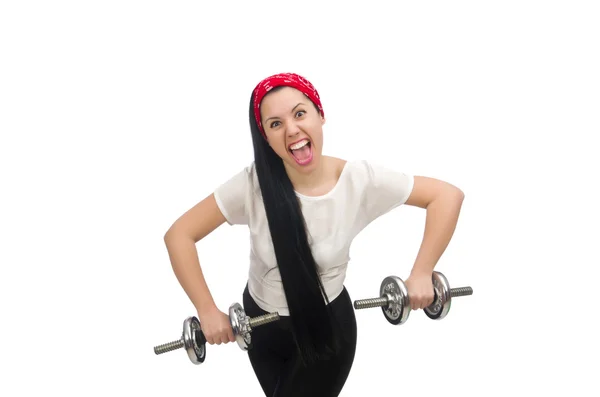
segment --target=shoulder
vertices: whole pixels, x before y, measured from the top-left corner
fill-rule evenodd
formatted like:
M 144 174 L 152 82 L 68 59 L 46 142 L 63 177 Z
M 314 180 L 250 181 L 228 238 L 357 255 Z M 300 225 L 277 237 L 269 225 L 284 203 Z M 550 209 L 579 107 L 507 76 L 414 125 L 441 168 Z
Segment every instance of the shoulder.
M 374 178 L 381 174 L 386 174 L 388 173 L 400 175 L 408 175 L 407 173 L 397 168 L 376 160 L 362 159 L 356 159 L 358 160 L 349 161 L 350 169 L 354 174 L 366 177 L 367 178 Z
M 379 170 L 384 169 L 380 164 L 374 162 L 367 159 L 352 159 L 350 160 L 344 161 L 343 172 L 346 176 L 352 178 L 350 179 L 367 181 L 373 179 L 374 174 L 376 174 Z
M 414 183 L 414 176 L 399 169 L 392 167 L 381 162 L 364 159 L 357 159 L 347 163 L 347 178 L 356 186 L 360 188 L 365 195 L 374 195 L 381 199 L 381 194 L 394 196 L 404 202 L 411 191 L 412 191 Z
M 248 164 L 242 167 L 237 173 L 237 175 L 242 175 L 246 178 L 250 178 L 256 175 L 256 169 L 255 162 L 253 161 Z
M 254 162 L 251 163 L 243 167 L 231 175 L 217 187 L 215 193 L 221 196 L 229 194 L 243 194 L 252 191 L 258 184 L 258 179 L 256 175 L 256 171 Z
M 251 208 L 251 200 L 256 186 L 258 186 L 254 164 L 250 163 L 231 176 L 214 190 L 214 198 L 219 208 L 229 224 L 247 224 L 248 220 L 248 214 Z
M 254 161 L 244 166 L 231 176 L 230 179 L 236 179 L 239 181 L 244 180 L 252 183 L 257 179 L 256 170 L 256 166 Z
M 326 167 L 334 174 L 338 177 L 344 174 L 357 173 L 364 172 L 368 170 L 369 162 L 363 159 L 346 159 L 330 156 L 324 156 L 326 163 Z
M 253 161 L 245 167 L 244 166 L 243 172 L 246 178 L 247 186 L 248 191 L 254 195 L 260 195 L 261 191 L 256 168 L 256 163 Z

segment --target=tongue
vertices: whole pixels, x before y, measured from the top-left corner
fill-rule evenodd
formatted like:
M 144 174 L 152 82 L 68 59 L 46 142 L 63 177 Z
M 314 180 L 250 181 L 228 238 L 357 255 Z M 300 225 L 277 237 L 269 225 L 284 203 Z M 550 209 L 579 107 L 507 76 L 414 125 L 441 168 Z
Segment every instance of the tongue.
M 305 160 L 309 158 L 310 154 L 310 150 L 309 145 L 306 145 L 301 148 L 296 150 L 292 150 L 293 155 L 299 160 Z

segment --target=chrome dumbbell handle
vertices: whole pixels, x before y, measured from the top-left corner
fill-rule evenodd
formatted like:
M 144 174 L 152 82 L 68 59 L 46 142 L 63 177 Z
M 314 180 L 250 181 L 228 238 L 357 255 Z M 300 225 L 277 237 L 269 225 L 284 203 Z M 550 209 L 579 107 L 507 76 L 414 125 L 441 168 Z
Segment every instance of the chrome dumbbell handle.
M 455 297 L 468 296 L 473 294 L 473 290 L 472 287 L 461 287 L 457 288 L 452 288 L 450 289 L 450 293 L 451 297 Z
M 246 315 L 245 311 L 239 303 L 233 303 L 229 309 L 229 317 L 234 336 L 239 347 L 244 351 L 248 350 L 251 344 L 251 338 L 252 328 L 260 326 L 275 321 L 279 319 L 279 314 L 276 312 L 266 314 L 252 318 Z
M 185 319 L 183 323 L 183 329 L 181 338 L 179 340 L 171 342 L 154 347 L 154 351 L 156 355 L 162 354 L 183 348 L 185 349 L 191 362 L 197 365 L 204 362 L 206 355 L 206 340 L 203 333 L 202 333 L 199 320 L 196 317 L 192 316 Z
M 387 305 L 389 301 L 388 297 L 384 296 L 384 297 L 364 299 L 358 300 L 354 302 L 354 308 L 357 309 L 365 309 L 369 308 L 382 307 Z
M 249 318 L 249 323 L 251 327 L 258 327 L 265 324 L 279 320 L 279 314 L 277 313 L 267 313 L 269 314 L 262 315 L 257 317 Z
M 180 349 L 184 347 L 185 343 L 183 339 L 179 339 L 179 340 L 171 342 L 161 345 L 154 347 L 154 351 L 156 355 L 158 355 L 172 351 Z
M 389 303 L 389 299 L 386 295 L 382 297 L 358 300 L 354 302 L 354 309 L 365 309 L 370 308 L 381 307 L 385 306 Z M 453 297 L 467 296 L 473 294 L 473 289 L 470 287 L 461 287 L 459 288 L 454 288 L 450 289 L 450 296 Z M 434 296 L 434 303 L 437 299 L 437 291 Z
M 181 339 L 153 347 L 155 354 L 158 355 L 184 348 L 188 355 L 193 364 L 200 364 L 205 361 L 206 351 L 206 339 L 201 329 L 200 323 L 196 317 L 189 317 L 184 321 Z M 241 305 L 235 303 L 230 308 L 230 319 L 234 335 L 238 344 L 242 350 L 247 350 L 251 340 L 250 335 L 252 328 L 261 326 L 279 319 L 279 313 L 270 313 L 252 318 L 246 316 Z
M 411 310 L 409 300 L 408 291 L 404 282 L 398 276 L 389 276 L 383 279 L 380 288 L 380 296 L 375 298 L 363 299 L 354 301 L 354 309 L 363 309 L 380 307 L 386 319 L 393 325 L 400 325 L 407 321 Z M 431 319 L 439 320 L 444 318 L 450 310 L 452 298 L 456 297 L 472 295 L 474 290 L 470 287 L 450 288 L 448 281 L 442 273 L 434 271 L 432 275 L 432 280 L 434 291 L 434 299 L 432 303 L 422 311 Z
M 154 347 L 154 351 L 157 355 L 180 349 L 184 347 L 185 343 L 184 336 L 178 340 L 174 341 Z M 252 318 L 248 318 L 248 322 L 252 328 L 257 327 L 275 321 L 279 319 L 278 313 L 271 313 Z M 195 336 L 198 344 L 201 345 L 206 343 L 206 339 L 201 329 L 197 329 L 199 330 L 195 330 Z

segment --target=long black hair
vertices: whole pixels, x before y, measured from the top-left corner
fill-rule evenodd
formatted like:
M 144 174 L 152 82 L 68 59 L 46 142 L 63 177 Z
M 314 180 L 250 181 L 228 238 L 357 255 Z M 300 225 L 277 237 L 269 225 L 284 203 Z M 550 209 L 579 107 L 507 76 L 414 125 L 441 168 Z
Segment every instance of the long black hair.
M 298 198 L 284 166 L 283 160 L 270 146 L 259 130 L 253 110 L 253 98 L 250 99 L 249 118 L 254 150 L 255 167 L 260 187 L 275 253 L 290 314 L 292 333 L 301 358 L 305 365 L 319 359 L 326 359 L 339 352 L 339 343 L 333 324 L 334 320 L 328 298 L 317 270 L 317 265 L 311 251 L 308 241 L 305 223 Z M 283 87 L 276 87 L 271 93 Z

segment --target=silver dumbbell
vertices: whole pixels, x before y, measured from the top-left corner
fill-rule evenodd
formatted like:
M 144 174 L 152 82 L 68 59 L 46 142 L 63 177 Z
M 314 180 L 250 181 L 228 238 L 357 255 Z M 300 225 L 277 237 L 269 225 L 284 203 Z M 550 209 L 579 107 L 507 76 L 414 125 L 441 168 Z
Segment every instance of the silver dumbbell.
M 364 309 L 368 308 L 381 307 L 384 315 L 388 322 L 394 325 L 399 325 L 405 323 L 409 316 L 410 310 L 410 306 L 407 288 L 403 280 L 396 276 L 387 276 L 382 282 L 380 288 L 380 297 L 376 298 L 358 300 L 354 302 L 354 309 Z M 434 291 L 434 299 L 433 303 L 424 309 L 425 314 L 431 319 L 439 320 L 444 318 L 449 312 L 451 305 L 451 298 L 472 295 L 474 290 L 470 287 L 451 288 L 446 277 L 442 273 L 435 271 L 432 276 Z
M 206 339 L 201 329 L 200 322 L 196 317 L 192 316 L 184 320 L 182 337 L 179 340 L 154 347 L 154 352 L 157 355 L 184 348 L 186 351 L 190 360 L 194 364 L 199 365 L 205 361 L 206 353 Z M 242 350 L 247 351 L 251 343 L 251 333 L 253 328 L 272 322 L 279 320 L 279 314 L 275 312 L 252 318 L 248 317 L 242 307 L 239 303 L 233 303 L 229 309 L 229 318 L 236 341 Z

